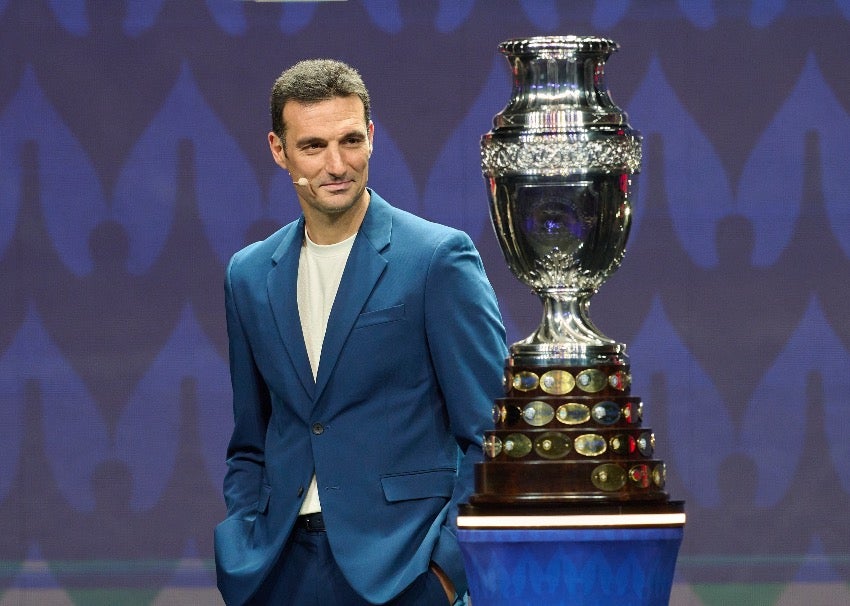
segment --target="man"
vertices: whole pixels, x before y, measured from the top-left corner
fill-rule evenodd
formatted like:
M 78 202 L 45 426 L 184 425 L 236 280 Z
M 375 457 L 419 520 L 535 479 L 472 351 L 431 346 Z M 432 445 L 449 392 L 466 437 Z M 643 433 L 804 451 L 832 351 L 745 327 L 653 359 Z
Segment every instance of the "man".
M 374 133 L 368 93 L 357 71 L 338 61 L 314 60 L 296 64 L 277 79 L 271 96 L 272 132 L 267 136 L 274 161 L 292 176 L 303 215 L 265 240 L 236 253 L 228 266 L 225 285 L 235 424 L 229 447 L 224 492 L 229 515 L 215 530 L 218 586 L 228 604 L 356 605 L 389 603 L 399 606 L 449 604 L 468 587 L 454 530 L 455 507 L 472 492 L 472 464 L 481 457 L 482 433 L 491 422 L 492 400 L 500 395 L 505 338 L 495 297 L 471 240 L 461 232 L 425 221 L 393 207 L 366 186 Z

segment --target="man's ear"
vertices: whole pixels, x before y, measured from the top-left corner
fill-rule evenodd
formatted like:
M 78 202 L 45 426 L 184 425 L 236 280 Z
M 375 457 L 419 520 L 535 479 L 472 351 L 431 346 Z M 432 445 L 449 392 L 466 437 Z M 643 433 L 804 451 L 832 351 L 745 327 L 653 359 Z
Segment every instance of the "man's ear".
M 287 159 L 283 141 L 278 135 L 273 132 L 268 132 L 268 139 L 269 145 L 274 161 L 282 168 L 288 171 L 287 164 Z
M 374 123 L 370 120 L 367 127 L 368 137 L 368 148 L 370 157 L 373 150 L 374 128 Z

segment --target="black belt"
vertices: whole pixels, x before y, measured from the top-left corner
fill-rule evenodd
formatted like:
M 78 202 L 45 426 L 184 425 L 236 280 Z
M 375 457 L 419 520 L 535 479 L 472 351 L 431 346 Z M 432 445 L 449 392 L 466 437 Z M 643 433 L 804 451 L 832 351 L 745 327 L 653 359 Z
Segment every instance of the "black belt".
M 326 530 L 322 512 L 308 514 L 297 516 L 295 527 L 298 528 L 314 532 L 323 532 Z

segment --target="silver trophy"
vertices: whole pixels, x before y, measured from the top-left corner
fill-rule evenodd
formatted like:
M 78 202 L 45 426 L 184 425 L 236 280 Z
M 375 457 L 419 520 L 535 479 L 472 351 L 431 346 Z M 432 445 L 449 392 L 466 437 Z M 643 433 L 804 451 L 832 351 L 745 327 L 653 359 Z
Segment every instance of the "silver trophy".
M 494 128 L 482 137 L 482 171 L 488 183 L 491 219 L 510 270 L 542 298 L 544 310 L 542 322 L 529 337 L 510 346 L 513 361 L 524 364 L 550 364 L 556 361 L 587 365 L 628 363 L 624 344 L 612 340 L 595 327 L 588 315 L 590 298 L 619 265 L 623 257 L 630 225 L 629 176 L 639 171 L 641 156 L 641 136 L 628 125 L 626 114 L 612 102 L 605 84 L 604 65 L 618 44 L 610 40 L 593 37 L 563 36 L 508 40 L 498 48 L 508 58 L 514 76 L 510 103 L 494 117 Z
M 643 422 L 643 401 L 631 392 L 631 373 L 625 345 L 608 338 L 595 327 L 588 315 L 590 299 L 622 261 L 630 225 L 629 177 L 638 171 L 641 158 L 641 137 L 628 126 L 626 115 L 611 101 L 605 85 L 604 64 L 617 45 L 602 38 L 566 36 L 508 40 L 498 47 L 511 63 L 514 90 L 507 106 L 494 119 L 494 128 L 482 138 L 482 166 L 489 190 L 491 219 L 511 272 L 540 296 L 544 307 L 543 321 L 529 337 L 511 345 L 511 355 L 505 362 L 504 396 L 493 401 L 494 428 L 483 433 L 484 460 L 475 465 L 475 492 L 459 507 L 458 532 L 474 601 L 491 604 L 530 603 L 604 606 L 626 604 L 653 606 L 668 603 L 685 517 L 683 503 L 671 501 L 665 491 L 666 465 L 655 457 L 655 435 Z M 589 561 L 600 574 L 582 574 L 582 584 L 562 571 L 583 570 Z M 616 571 L 618 590 L 611 592 L 611 571 Z

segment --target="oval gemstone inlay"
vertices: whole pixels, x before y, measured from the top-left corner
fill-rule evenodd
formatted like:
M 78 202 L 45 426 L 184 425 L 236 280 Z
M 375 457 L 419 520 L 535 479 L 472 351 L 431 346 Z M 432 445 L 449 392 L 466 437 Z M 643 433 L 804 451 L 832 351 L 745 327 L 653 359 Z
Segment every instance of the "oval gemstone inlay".
M 515 433 L 507 436 L 504 441 L 503 450 L 507 455 L 516 458 L 520 458 L 525 456 L 531 452 L 532 448 L 532 443 L 530 439 L 523 434 Z
M 618 465 L 609 463 L 597 466 L 593 471 L 591 475 L 591 482 L 599 489 L 605 491 L 614 491 L 619 490 L 625 485 L 627 476 L 626 471 Z
M 575 438 L 574 443 L 575 450 L 580 454 L 586 456 L 597 456 L 603 454 L 607 449 L 606 440 L 601 436 L 597 434 L 582 434 Z
M 576 383 L 581 390 L 590 393 L 594 393 L 603 389 L 607 382 L 607 378 L 604 373 L 597 369 L 585 369 L 576 376 Z
M 505 407 L 495 404 L 492 409 L 492 416 L 494 423 L 499 423 L 504 421 L 505 417 Z
M 595 405 L 592 410 L 592 415 L 595 421 L 603 425 L 611 425 L 620 420 L 620 407 L 615 403 L 611 401 L 602 401 Z
M 589 407 L 583 404 L 577 403 L 567 403 L 559 406 L 556 414 L 558 421 L 567 425 L 576 425 L 584 423 L 590 419 L 591 415 Z
M 623 407 L 622 413 L 623 417 L 628 423 L 635 424 L 639 423 L 642 419 L 642 410 L 643 406 L 642 402 L 635 403 L 633 402 L 627 402 Z
M 609 376 L 608 382 L 611 387 L 619 391 L 625 391 L 631 385 L 631 375 L 623 371 L 617 371 Z
M 556 369 L 557 370 L 551 370 L 543 374 L 540 379 L 540 385 L 542 390 L 547 393 L 555 395 L 563 395 L 569 393 L 575 385 L 575 379 L 568 371 Z
M 542 458 L 551 459 L 559 459 L 564 457 L 570 452 L 570 440 L 565 434 L 558 432 L 548 432 L 541 435 L 535 440 L 534 447 L 535 452 Z
M 497 436 L 492 434 L 485 437 L 483 448 L 486 455 L 491 458 L 494 458 L 502 452 L 503 446 L 501 439 Z
M 610 439 L 609 443 L 612 451 L 617 454 L 626 455 L 634 452 L 636 448 L 636 440 L 631 435 L 619 434 Z
M 652 471 L 652 479 L 654 484 L 659 488 L 663 488 L 666 483 L 666 467 L 664 463 L 660 463 L 654 467 Z
M 536 389 L 539 384 L 539 380 L 537 374 L 527 371 L 521 371 L 513 376 L 512 386 L 519 391 L 530 391 Z
M 554 411 L 551 405 L 541 401 L 532 401 L 523 408 L 523 419 L 530 425 L 539 427 L 548 424 L 554 417 Z
M 650 432 L 644 432 L 637 438 L 637 446 L 640 453 L 646 457 L 651 457 L 654 451 L 655 443 L 655 436 Z
M 629 478 L 636 484 L 646 489 L 650 484 L 650 474 L 647 465 L 640 464 L 632 467 L 629 471 Z

